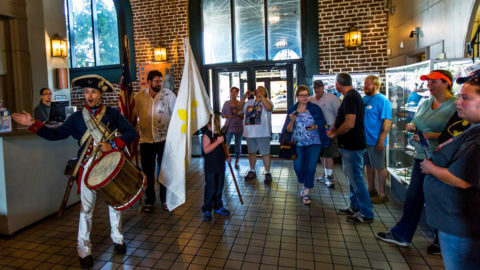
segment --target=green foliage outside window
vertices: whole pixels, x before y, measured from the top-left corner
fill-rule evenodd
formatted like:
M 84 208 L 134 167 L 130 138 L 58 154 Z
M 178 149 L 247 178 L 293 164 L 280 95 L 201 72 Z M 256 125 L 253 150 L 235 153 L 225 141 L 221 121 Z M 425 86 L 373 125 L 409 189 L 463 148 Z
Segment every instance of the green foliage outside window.
M 113 0 L 66 0 L 70 46 L 71 50 L 71 68 L 81 68 L 99 66 L 120 64 L 117 12 Z

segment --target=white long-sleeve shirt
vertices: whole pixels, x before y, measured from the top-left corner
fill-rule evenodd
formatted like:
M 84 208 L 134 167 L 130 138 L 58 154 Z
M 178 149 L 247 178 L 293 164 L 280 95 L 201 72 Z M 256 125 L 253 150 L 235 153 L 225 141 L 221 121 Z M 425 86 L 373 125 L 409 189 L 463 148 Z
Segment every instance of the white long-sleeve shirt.
M 154 98 L 149 94 L 149 89 L 145 89 L 136 94 L 135 99 L 135 107 L 139 119 L 140 143 L 155 143 L 164 141 L 166 138 L 168 127 L 174 107 L 176 99 L 175 93 L 168 89 L 164 88 L 156 94 Z

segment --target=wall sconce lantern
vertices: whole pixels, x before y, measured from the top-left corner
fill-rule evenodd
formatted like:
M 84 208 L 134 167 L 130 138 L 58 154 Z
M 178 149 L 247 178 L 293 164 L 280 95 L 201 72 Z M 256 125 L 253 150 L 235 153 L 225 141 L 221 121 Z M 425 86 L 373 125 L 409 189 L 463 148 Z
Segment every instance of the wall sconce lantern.
M 164 47 L 156 47 L 154 50 L 154 58 L 156 62 L 159 62 L 166 61 L 166 48 Z
M 52 56 L 55 57 L 67 57 L 67 45 L 65 40 L 63 39 L 58 35 L 54 35 L 51 39 L 51 44 Z
M 345 42 L 345 46 L 346 48 L 350 48 L 357 47 L 361 45 L 361 33 L 354 25 L 350 25 L 348 32 L 344 35 Z

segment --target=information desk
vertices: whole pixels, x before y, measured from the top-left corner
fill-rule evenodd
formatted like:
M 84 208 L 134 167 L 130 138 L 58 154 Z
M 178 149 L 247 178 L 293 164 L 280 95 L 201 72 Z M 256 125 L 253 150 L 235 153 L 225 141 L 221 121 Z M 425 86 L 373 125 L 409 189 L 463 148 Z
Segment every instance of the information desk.
M 67 161 L 76 155 L 78 148 L 77 143 L 73 138 L 57 141 L 48 141 L 26 130 L 20 131 L 16 130 L 15 134 L 1 134 L 0 139 L 0 234 L 9 235 L 50 215 L 56 213 L 63 197 L 67 183 L 64 171 Z M 79 201 L 76 184 L 71 189 L 68 206 Z

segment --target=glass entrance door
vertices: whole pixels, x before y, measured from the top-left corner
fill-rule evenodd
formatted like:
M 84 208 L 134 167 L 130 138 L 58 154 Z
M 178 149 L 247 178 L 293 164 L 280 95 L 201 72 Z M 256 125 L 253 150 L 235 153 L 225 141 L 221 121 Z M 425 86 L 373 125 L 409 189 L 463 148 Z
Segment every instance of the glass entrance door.
M 293 85 L 294 85 L 292 64 L 280 67 L 257 68 L 255 71 L 255 81 L 256 87 L 260 86 L 264 86 L 269 93 L 269 97 L 273 104 L 274 108 L 272 114 L 272 143 L 277 145 L 285 119 L 288 107 L 290 107 L 295 102 L 292 100 L 293 94 Z
M 240 89 L 238 100 L 249 89 L 248 85 L 248 73 L 246 69 L 244 70 L 214 70 L 212 76 L 213 74 L 213 81 L 214 105 L 214 110 L 217 112 L 221 112 L 223 105 L 226 101 L 230 100 L 230 88 L 234 86 Z M 225 119 L 221 118 L 221 123 L 223 126 Z
M 230 87 L 237 86 L 240 90 L 239 98 L 243 96 L 247 91 L 256 89 L 260 85 L 265 87 L 274 106 L 272 117 L 272 145 L 279 145 L 279 136 L 281 132 L 288 108 L 294 104 L 294 88 L 296 85 L 296 64 L 286 64 L 279 66 L 258 66 L 256 67 L 250 66 L 231 68 L 213 68 L 208 70 L 209 86 L 213 93 L 213 103 L 214 111 L 220 112 L 224 103 L 230 99 Z M 278 153 L 278 148 L 272 147 L 272 154 Z M 222 125 L 226 121 L 222 118 Z
M 234 86 L 240 89 L 239 98 L 248 90 L 247 71 L 225 71 L 221 72 L 218 72 L 218 85 L 219 95 L 218 93 L 219 101 L 219 105 L 222 106 L 226 101 L 230 100 L 230 88 Z

